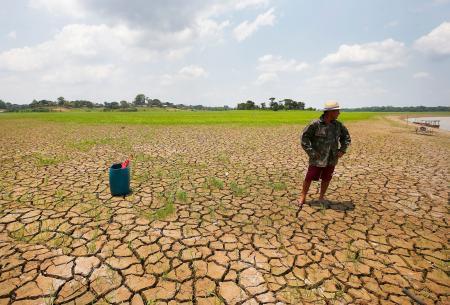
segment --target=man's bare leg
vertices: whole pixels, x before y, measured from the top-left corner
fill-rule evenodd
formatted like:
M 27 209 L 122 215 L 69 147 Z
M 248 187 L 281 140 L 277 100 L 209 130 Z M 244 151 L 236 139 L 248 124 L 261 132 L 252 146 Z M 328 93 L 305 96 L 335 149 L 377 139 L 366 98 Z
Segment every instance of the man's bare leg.
M 305 179 L 303 183 L 302 192 L 299 199 L 298 198 L 298 203 L 299 205 L 303 205 L 305 203 L 307 194 L 309 190 L 312 180 L 309 180 Z
M 320 193 L 319 200 L 324 200 L 324 197 L 329 185 L 331 180 L 327 181 L 322 180 L 321 183 Z

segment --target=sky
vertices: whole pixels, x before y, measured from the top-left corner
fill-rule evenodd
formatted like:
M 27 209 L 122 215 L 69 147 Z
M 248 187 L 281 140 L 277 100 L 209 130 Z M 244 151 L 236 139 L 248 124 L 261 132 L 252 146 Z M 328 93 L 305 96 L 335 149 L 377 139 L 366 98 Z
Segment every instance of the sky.
M 0 0 L 0 99 L 6 102 L 28 104 L 34 99 L 55 100 L 62 95 L 66 100 L 89 100 L 94 102 L 131 101 L 139 94 L 177 104 L 236 107 L 237 103 L 251 100 L 258 104 L 274 97 L 278 100 L 288 98 L 304 102 L 307 107 L 320 108 L 326 100 L 338 100 L 343 108 L 351 108 L 369 106 L 450 106 L 450 0 L 382 0 L 372 1 L 350 0 L 61 0 Z

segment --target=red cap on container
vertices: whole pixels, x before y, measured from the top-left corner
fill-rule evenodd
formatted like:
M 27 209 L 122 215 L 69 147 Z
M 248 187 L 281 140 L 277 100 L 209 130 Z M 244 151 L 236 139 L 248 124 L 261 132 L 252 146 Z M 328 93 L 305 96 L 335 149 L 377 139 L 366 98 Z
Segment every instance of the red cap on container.
M 127 160 L 123 162 L 121 167 L 122 169 L 125 168 L 129 165 L 130 160 L 127 159 Z

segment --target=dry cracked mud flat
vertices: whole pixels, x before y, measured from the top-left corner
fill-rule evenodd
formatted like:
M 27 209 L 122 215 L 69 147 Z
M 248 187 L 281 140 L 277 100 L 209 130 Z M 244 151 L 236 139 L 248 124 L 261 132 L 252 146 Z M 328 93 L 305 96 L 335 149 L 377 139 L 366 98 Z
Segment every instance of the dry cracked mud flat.
M 305 173 L 306 157 L 299 147 L 299 134 L 303 126 L 255 127 L 209 126 L 98 126 L 49 123 L 27 120 L 0 121 L 0 148 L 2 169 L 0 173 L 0 304 L 246 304 L 414 304 L 404 289 L 427 304 L 450 304 L 448 229 L 450 136 L 442 133 L 432 136 L 415 135 L 412 128 L 387 119 L 347 124 L 354 141 L 351 149 L 338 166 L 329 191 L 329 204 L 317 203 L 317 184 L 313 184 L 308 203 L 301 210 L 293 204 Z M 129 153 L 134 153 L 132 163 L 132 194 L 126 197 L 111 197 L 108 188 L 108 168 L 112 163 L 124 160 Z

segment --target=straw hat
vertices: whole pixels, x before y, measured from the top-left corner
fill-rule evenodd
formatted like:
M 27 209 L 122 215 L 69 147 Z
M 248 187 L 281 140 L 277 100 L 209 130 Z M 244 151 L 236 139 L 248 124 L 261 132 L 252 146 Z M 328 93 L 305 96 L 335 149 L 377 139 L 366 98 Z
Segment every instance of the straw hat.
M 328 111 L 337 110 L 341 109 L 339 103 L 337 101 L 333 100 L 328 100 L 330 101 L 326 101 L 324 105 L 323 111 Z

